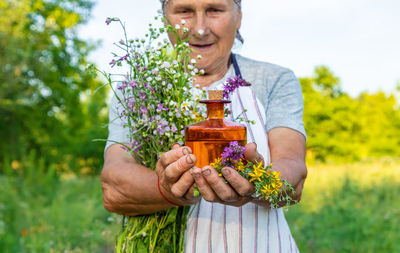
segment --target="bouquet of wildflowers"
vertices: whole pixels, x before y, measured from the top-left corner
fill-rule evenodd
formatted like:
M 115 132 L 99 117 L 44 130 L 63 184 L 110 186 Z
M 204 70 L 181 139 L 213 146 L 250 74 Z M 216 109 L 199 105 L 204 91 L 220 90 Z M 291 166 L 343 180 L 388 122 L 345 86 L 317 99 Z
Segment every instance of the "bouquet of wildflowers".
M 252 197 L 259 199 L 265 199 L 269 201 L 272 208 L 277 208 L 282 203 L 289 205 L 296 202 L 288 194 L 296 193 L 290 183 L 283 179 L 280 179 L 280 172 L 272 171 L 272 164 L 271 164 L 264 168 L 262 161 L 253 163 L 245 160 L 244 155 L 245 147 L 238 145 L 238 141 L 234 141 L 230 142 L 229 146 L 224 148 L 224 152 L 213 163 L 209 164 L 220 173 L 220 176 L 222 176 L 221 170 L 225 167 L 231 167 L 238 171 L 239 174 L 255 185 L 255 192 Z M 285 187 L 281 188 L 283 184 Z
M 195 122 L 203 119 L 205 111 L 199 109 L 199 101 L 205 98 L 205 92 L 193 85 L 193 75 L 202 74 L 203 70 L 196 69 L 196 60 L 189 57 L 191 50 L 186 40 L 188 31 L 184 26 L 184 20 L 181 25 L 173 27 L 162 20 L 163 25 L 155 29 L 151 24 L 145 39 L 128 39 L 124 24 L 117 18 L 108 18 L 105 23 L 119 22 L 124 30 L 125 38 L 115 45 L 121 50 L 122 54 L 115 54 L 109 65 L 113 66 L 128 66 L 129 72 L 122 75 L 123 79 L 114 89 L 114 75 L 103 72 L 119 103 L 120 116 L 129 132 L 130 145 L 122 144 L 125 150 L 131 154 L 139 163 L 154 170 L 159 157 L 175 143 L 184 143 L 184 127 Z M 190 207 L 178 207 L 154 214 L 136 217 L 124 217 L 122 230 L 117 239 L 115 252 L 183 252 L 183 235 L 186 225 L 186 218 Z M 161 40 L 160 36 L 168 33 L 175 35 L 177 42 L 174 46 L 167 39 Z M 197 60 L 202 57 L 198 55 Z

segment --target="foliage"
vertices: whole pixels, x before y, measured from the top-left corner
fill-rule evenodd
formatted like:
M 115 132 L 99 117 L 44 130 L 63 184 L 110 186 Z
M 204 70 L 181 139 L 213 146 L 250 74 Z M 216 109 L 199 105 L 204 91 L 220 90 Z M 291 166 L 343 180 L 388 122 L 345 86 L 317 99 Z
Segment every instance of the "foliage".
M 84 159 L 87 165 L 100 168 L 101 161 L 92 159 L 94 153 L 97 157 L 101 157 L 102 143 L 88 143 L 92 139 L 105 135 L 105 129 L 91 127 L 106 120 L 104 110 L 106 89 L 94 94 L 92 92 L 99 86 L 99 82 L 85 70 L 87 54 L 95 47 L 81 40 L 77 36 L 76 30 L 79 25 L 85 23 L 93 3 L 89 0 L 0 0 L 0 113 L 1 117 L 0 126 L 0 160 L 9 157 L 13 159 L 21 159 L 30 150 L 36 150 L 40 156 L 45 155 L 47 162 L 65 161 L 70 164 L 66 167 L 78 167 L 73 166 L 78 157 Z
M 306 182 L 301 203 L 298 205 L 291 207 L 286 215 L 289 224 L 301 252 L 399 252 L 398 235 L 400 231 L 400 220 L 396 218 L 400 215 L 398 204 L 400 200 L 398 193 L 400 189 L 400 160 L 386 159 L 378 161 L 353 164 L 335 165 L 324 165 L 312 166 L 309 170 L 309 177 Z
M 308 160 L 331 161 L 355 161 L 369 157 L 400 156 L 400 135 L 397 133 L 400 126 L 400 111 L 394 94 L 387 95 L 381 91 L 374 94 L 363 93 L 354 99 L 340 89 L 339 80 L 327 67 L 321 66 L 315 69 L 314 76 L 307 78 L 299 78 L 302 85 L 304 100 L 304 122 L 308 137 L 307 143 L 308 147 Z
M 6 253 L 23 252 L 104 252 L 112 251 L 113 238 L 119 227 L 114 220 L 119 217 L 108 213 L 104 210 L 102 205 L 101 190 L 98 179 L 85 177 L 77 179 L 73 174 L 57 174 L 54 164 L 46 167 L 47 162 L 43 158 L 39 158 L 32 152 L 27 160 L 21 161 L 5 162 L 3 169 L 5 175 L 0 175 L 0 252 Z

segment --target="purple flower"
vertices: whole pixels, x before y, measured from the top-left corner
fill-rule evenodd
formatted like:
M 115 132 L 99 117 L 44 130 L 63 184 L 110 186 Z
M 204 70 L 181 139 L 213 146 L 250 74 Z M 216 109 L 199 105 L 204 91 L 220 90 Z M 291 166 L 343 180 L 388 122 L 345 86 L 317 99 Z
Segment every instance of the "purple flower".
M 122 83 L 118 88 L 118 90 L 123 90 L 127 87 L 127 83 L 126 82 L 122 82 Z
M 228 79 L 224 85 L 224 87 L 223 94 L 224 98 L 229 98 L 229 95 L 235 91 L 238 87 L 245 86 L 250 86 L 250 83 L 247 82 L 239 76 L 235 76 L 232 78 L 228 78 Z
M 131 109 L 132 110 L 133 109 L 133 105 L 135 102 L 135 98 L 131 98 L 128 103 L 127 107 Z
M 114 67 L 116 64 L 118 62 L 113 59 L 109 64 L 110 65 L 112 66 L 110 67 Z
M 239 161 L 242 157 L 243 159 L 243 155 L 245 148 L 239 145 L 237 141 L 234 141 L 229 143 L 229 146 L 224 148 L 224 152 L 221 155 L 223 160 L 226 160 L 222 162 L 236 161 Z
M 146 94 L 144 92 L 140 92 L 140 99 L 142 100 L 146 100 Z
M 112 21 L 112 19 L 111 18 L 107 18 L 105 22 L 108 26 Z
M 147 115 L 148 111 L 148 108 L 142 105 L 140 110 L 142 114 Z
M 118 62 L 121 62 L 125 60 L 129 57 L 129 54 L 126 54 L 126 55 L 118 59 Z
M 157 111 L 160 112 L 164 109 L 162 104 L 160 104 L 162 103 L 158 104 Z
M 133 80 L 129 82 L 129 86 L 132 87 L 136 87 L 139 85 Z

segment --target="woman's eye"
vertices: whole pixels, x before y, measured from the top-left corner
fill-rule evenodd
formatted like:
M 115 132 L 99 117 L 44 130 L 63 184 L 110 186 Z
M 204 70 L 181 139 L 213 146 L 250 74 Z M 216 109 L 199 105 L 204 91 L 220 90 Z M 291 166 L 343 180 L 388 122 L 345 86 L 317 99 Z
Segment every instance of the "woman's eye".
M 214 9 L 210 9 L 210 12 L 215 13 L 222 12 L 220 11 L 222 10 L 218 9 L 212 8 Z
M 190 12 L 190 10 L 186 9 L 182 9 L 177 12 L 179 13 L 186 14 Z

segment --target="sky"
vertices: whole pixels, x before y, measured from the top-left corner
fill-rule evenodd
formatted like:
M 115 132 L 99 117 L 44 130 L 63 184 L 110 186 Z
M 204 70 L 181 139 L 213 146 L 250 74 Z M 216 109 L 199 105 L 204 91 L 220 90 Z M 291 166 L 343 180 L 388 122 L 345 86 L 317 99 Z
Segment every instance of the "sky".
M 400 82 L 400 1 L 396 0 L 291 0 L 272 1 L 268 0 L 242 0 L 243 17 L 240 31 L 245 40 L 244 44 L 239 52 L 243 56 L 280 65 L 292 69 L 298 77 L 307 77 L 312 75 L 315 67 L 319 65 L 326 65 L 341 81 L 341 88 L 352 96 L 356 96 L 364 91 L 373 92 L 380 90 L 392 93 Z M 104 23 L 107 17 L 117 17 L 125 22 L 129 38 L 143 37 L 150 23 L 160 7 L 159 0 L 98 0 L 96 5 L 92 11 L 92 17 L 88 23 L 81 26 L 79 32 L 82 39 L 94 41 L 102 40 L 100 46 L 90 57 L 102 70 L 111 71 L 108 64 L 112 57 L 111 53 L 116 51 L 113 43 L 119 41 L 123 36 L 122 30 L 116 22 L 108 26 Z

